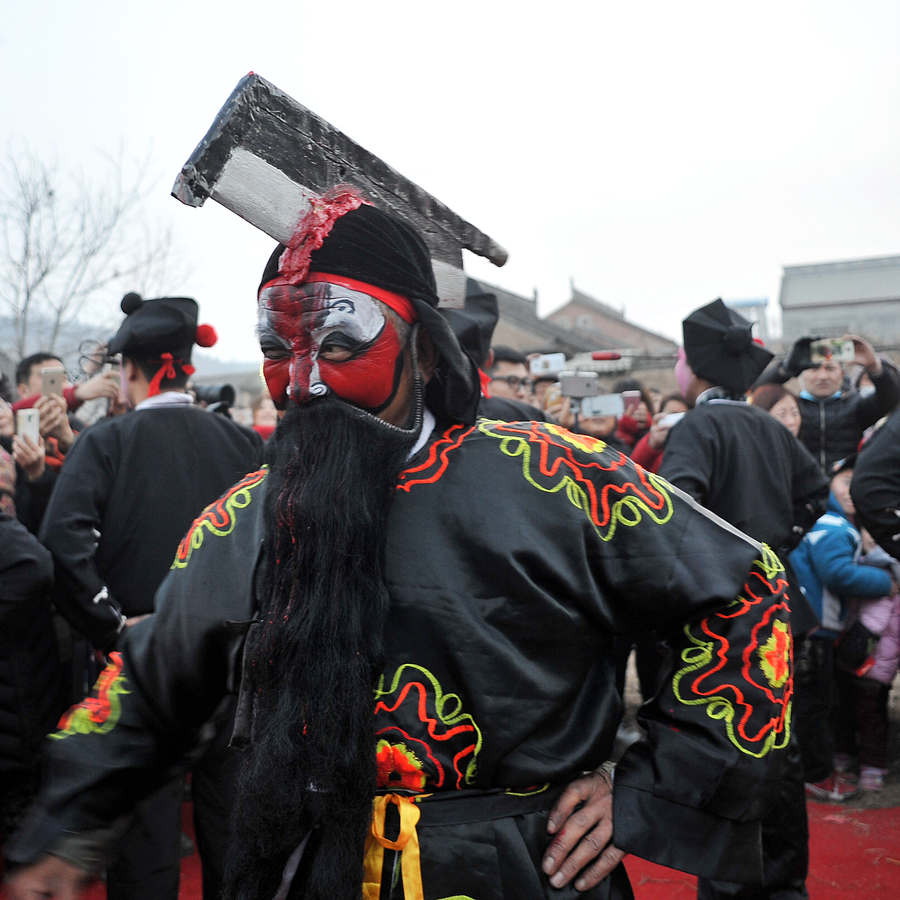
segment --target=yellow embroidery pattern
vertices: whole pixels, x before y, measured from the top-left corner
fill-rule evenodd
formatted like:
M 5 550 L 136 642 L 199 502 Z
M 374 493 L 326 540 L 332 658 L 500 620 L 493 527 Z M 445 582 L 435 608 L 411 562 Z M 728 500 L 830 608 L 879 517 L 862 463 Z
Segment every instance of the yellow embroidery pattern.
M 170 569 L 181 569 L 186 568 L 194 551 L 203 546 L 206 532 L 218 537 L 226 536 L 232 532 L 236 523 L 236 512 L 249 506 L 252 499 L 251 491 L 260 485 L 265 479 L 268 473 L 268 466 L 248 474 L 231 488 L 221 497 L 207 507 L 193 523 L 178 547 Z
M 690 645 L 681 651 L 681 659 L 686 665 L 675 674 L 672 683 L 674 697 L 685 706 L 705 706 L 707 717 L 723 722 L 729 741 L 743 753 L 758 758 L 785 747 L 789 743 L 793 687 L 793 643 L 788 622 L 790 611 L 783 566 L 777 556 L 764 544 L 762 554 L 752 568 L 742 594 L 724 610 L 683 629 Z M 733 643 L 734 629 L 749 636 L 738 645 Z M 737 621 L 746 616 L 747 624 Z M 733 660 L 729 667 L 729 653 Z

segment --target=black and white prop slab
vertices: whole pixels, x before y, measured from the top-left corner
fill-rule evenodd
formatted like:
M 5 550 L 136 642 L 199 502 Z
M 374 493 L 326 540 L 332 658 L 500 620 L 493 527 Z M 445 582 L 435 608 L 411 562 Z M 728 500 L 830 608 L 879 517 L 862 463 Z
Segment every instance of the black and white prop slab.
M 465 294 L 462 252 L 463 247 L 502 267 L 508 255 L 496 242 L 404 176 L 259 75 L 251 73 L 243 77 L 178 175 L 171 194 L 189 206 L 200 206 L 210 197 L 280 242 L 287 243 L 308 209 L 309 199 L 341 183 L 357 186 L 366 198 L 408 220 L 419 230 L 431 250 L 441 305 L 462 307 Z

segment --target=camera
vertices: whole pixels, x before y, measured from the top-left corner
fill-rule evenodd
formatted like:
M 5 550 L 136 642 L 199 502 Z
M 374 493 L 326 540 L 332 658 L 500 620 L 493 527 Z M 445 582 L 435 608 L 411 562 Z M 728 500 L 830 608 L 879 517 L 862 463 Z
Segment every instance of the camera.
M 223 407 L 227 408 L 233 405 L 236 397 L 236 392 L 234 387 L 229 383 L 218 385 L 194 385 L 193 388 L 197 401 L 205 404 L 210 408 L 215 407 L 217 410 Z

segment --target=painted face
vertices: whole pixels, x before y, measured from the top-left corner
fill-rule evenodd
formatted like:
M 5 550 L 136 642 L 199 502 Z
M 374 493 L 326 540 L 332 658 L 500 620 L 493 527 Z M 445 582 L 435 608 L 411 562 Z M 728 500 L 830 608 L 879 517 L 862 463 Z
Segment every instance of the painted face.
M 390 405 L 397 393 L 404 367 L 406 335 L 402 339 L 379 301 L 364 293 L 324 281 L 296 286 L 288 284 L 269 284 L 259 294 L 258 325 L 260 344 L 264 355 L 263 372 L 270 393 L 277 407 L 282 409 L 289 403 L 304 404 L 331 391 L 340 399 L 376 414 Z

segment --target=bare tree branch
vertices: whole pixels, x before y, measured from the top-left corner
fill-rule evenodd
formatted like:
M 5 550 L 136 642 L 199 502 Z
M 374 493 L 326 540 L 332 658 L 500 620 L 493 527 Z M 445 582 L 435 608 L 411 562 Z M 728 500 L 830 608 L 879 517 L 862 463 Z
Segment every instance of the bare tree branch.
M 177 280 L 179 265 L 174 264 L 171 235 L 168 229 L 154 228 L 146 212 L 146 200 L 152 181 L 148 159 L 139 162 L 129 175 L 122 150 L 117 156 L 104 154 L 103 172 L 92 180 L 79 173 L 63 173 L 28 149 L 10 147 L 0 164 L 0 317 L 7 317 L 13 345 L 2 348 L 18 359 L 37 349 L 54 352 L 66 329 L 105 306 L 110 313 L 124 291 L 151 285 L 162 293 Z

